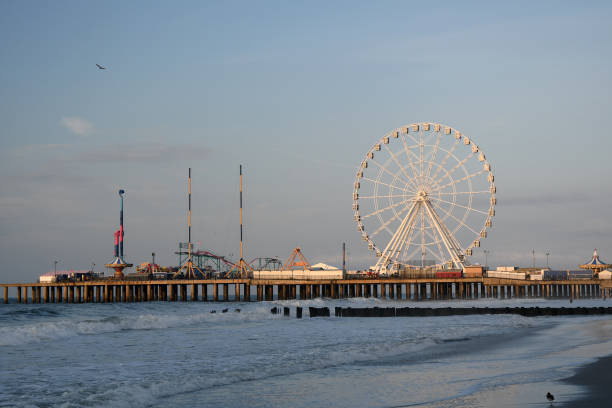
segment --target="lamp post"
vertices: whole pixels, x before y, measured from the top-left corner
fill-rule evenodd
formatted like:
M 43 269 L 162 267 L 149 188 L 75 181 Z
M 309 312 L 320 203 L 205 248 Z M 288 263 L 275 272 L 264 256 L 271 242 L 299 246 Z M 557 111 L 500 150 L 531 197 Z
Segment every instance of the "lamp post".
M 536 250 L 532 249 L 533 265 L 534 270 L 535 268 L 535 251 Z
M 488 255 L 490 252 L 490 251 L 485 249 L 483 252 L 484 252 L 485 256 L 485 269 L 488 270 Z
M 548 252 L 546 252 L 547 260 L 547 269 L 550 269 L 549 263 L 549 259 L 550 253 Z
M 54 275 L 56 275 L 57 269 L 57 265 L 59 261 L 55 260 L 54 263 Z

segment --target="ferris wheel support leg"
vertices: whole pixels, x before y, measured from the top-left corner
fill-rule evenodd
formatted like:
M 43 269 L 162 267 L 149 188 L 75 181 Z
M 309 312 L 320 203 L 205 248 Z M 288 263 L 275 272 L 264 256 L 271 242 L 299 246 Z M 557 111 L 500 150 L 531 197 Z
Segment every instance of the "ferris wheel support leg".
M 386 252 L 382 258 L 384 258 L 382 266 L 388 266 L 393 260 L 398 258 L 399 251 L 398 250 L 409 231 L 413 222 L 414 216 L 418 211 L 416 208 L 412 215 L 408 214 L 411 217 L 405 219 L 406 222 L 398 229 L 398 233 L 395 238 L 392 245 Z
M 407 224 L 405 231 L 402 236 L 398 241 L 400 246 L 393 252 L 396 258 L 399 258 L 401 253 L 408 247 L 412 237 L 415 227 L 416 223 L 415 221 L 418 213 L 422 205 L 420 203 L 417 209 L 416 209 L 412 218 Z
M 380 272 L 384 268 L 386 268 L 386 266 L 392 253 L 392 248 L 394 248 L 397 244 L 398 237 L 400 236 L 406 227 L 407 223 L 412 219 L 415 212 L 414 210 L 418 203 L 414 202 L 411 207 L 401 224 L 394 234 L 392 238 L 387 245 L 384 250 L 375 267 L 376 272 Z
M 461 253 L 457 246 L 457 244 L 452 238 L 452 236 L 448 230 L 444 226 L 440 221 L 435 211 L 432 207 L 430 202 L 426 200 L 424 204 L 433 223 L 441 237 L 444 244 L 452 260 L 456 267 L 464 267 L 463 263 L 461 259 Z

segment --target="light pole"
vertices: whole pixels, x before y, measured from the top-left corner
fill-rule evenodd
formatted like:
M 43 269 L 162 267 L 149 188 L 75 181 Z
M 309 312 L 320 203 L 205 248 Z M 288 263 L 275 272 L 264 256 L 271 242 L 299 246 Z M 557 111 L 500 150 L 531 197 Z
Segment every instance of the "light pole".
M 488 270 L 488 255 L 490 252 L 490 251 L 485 249 L 483 252 L 484 252 L 485 256 L 485 269 Z
M 533 267 L 535 270 L 535 251 L 536 250 L 532 249 L 533 263 Z
M 550 269 L 549 263 L 549 259 L 550 253 L 548 252 L 546 252 L 547 260 L 547 269 Z
M 54 275 L 56 275 L 57 269 L 57 263 L 60 261 L 55 260 L 54 263 Z

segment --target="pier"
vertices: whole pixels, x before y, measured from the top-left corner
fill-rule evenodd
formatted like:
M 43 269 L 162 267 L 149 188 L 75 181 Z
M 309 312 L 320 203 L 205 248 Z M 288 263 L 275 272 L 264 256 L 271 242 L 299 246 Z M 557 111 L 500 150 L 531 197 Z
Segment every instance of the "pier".
M 9 302 L 9 290 L 14 293 L 18 303 L 101 303 L 167 301 L 210 301 L 214 302 L 229 301 L 238 302 L 325 298 L 336 299 L 360 297 L 399 300 L 499 299 L 518 298 L 566 298 L 570 299 L 593 298 L 608 298 L 612 293 L 612 282 L 593 279 L 585 279 L 550 281 L 538 281 L 489 278 L 451 278 L 447 279 L 415 278 L 408 279 L 368 278 L 363 279 L 315 280 L 213 279 L 191 280 L 106 280 L 74 281 L 54 283 L 21 283 L 1 284 L 4 305 Z

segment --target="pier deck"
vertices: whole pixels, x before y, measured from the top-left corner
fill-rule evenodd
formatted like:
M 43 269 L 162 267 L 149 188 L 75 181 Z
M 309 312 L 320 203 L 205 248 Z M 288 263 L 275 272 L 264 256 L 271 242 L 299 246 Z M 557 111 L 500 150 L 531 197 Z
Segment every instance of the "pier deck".
M 500 298 L 603 298 L 610 297 L 612 290 L 612 282 L 590 279 L 546 281 L 519 280 L 495 278 L 368 278 L 335 280 L 241 279 L 175 280 L 114 280 L 70 281 L 54 283 L 17 283 L 1 284 L 4 304 L 9 302 L 9 288 L 15 288 L 17 303 L 97 303 L 165 301 L 265 301 L 295 299 L 368 297 L 411 300 L 426 300 Z

